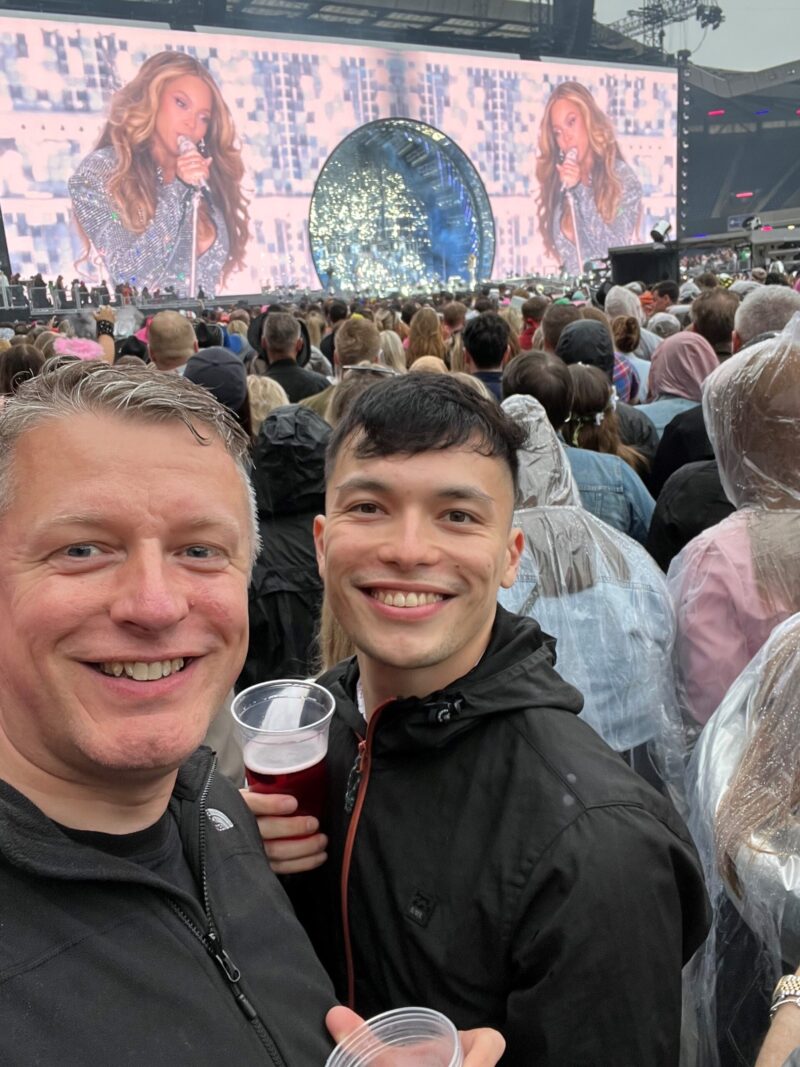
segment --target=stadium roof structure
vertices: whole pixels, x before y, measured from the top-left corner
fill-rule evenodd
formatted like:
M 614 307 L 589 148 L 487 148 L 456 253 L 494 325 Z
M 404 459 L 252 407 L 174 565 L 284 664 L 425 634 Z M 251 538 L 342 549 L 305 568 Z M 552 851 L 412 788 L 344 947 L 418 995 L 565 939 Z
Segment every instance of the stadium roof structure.
M 515 54 L 527 58 L 558 56 L 644 64 L 664 64 L 662 53 L 595 21 L 583 47 L 575 47 L 574 30 L 565 48 L 564 29 L 577 5 L 569 0 L 93 0 L 90 18 L 164 24 L 176 29 L 212 28 L 288 36 L 342 37 L 363 42 L 399 42 L 422 48 L 435 46 Z M 87 17 L 86 0 L 21 0 L 11 5 L 17 11 L 78 19 Z

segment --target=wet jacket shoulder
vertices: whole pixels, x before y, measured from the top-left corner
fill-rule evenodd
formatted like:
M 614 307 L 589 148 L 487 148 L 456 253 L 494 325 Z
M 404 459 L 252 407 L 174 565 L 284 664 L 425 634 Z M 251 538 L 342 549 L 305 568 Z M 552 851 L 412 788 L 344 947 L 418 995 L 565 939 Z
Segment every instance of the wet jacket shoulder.
M 651 463 L 659 445 L 659 435 L 652 421 L 638 407 L 619 402 L 616 411 L 618 420 L 620 437 L 623 443 L 635 448 Z
M 146 867 L 70 839 L 17 791 L 0 781 L 0 1062 L 7 1064 L 62 1064 L 66 1067 L 113 1063 L 147 1064 L 151 1067 L 227 1067 L 230 1063 L 319 1067 L 331 1046 L 324 1030 L 324 1014 L 333 1002 L 333 992 L 267 863 L 255 824 L 234 787 L 212 772 L 213 760 L 208 749 L 200 749 L 181 771 L 171 801 L 186 856 L 198 884 L 198 898 L 170 886 Z M 201 902 L 203 884 L 208 893 L 208 909 L 219 946 L 242 973 L 234 984 L 201 940 L 211 927 Z
M 368 733 L 353 701 L 358 670 L 354 660 L 321 677 L 338 700 L 330 748 L 329 861 L 317 878 L 294 892 L 315 945 L 342 995 L 367 1015 L 407 1003 L 425 1003 L 440 1009 L 462 1027 L 493 1024 L 509 1042 L 503 1065 L 550 1067 L 614 1062 L 615 1067 L 675 1067 L 679 1034 L 681 966 L 706 933 L 706 905 L 698 862 L 684 826 L 669 805 L 636 776 L 578 716 L 582 698 L 553 669 L 553 648 L 534 622 L 498 610 L 490 646 L 480 664 L 461 681 L 425 700 L 394 701 L 372 715 Z

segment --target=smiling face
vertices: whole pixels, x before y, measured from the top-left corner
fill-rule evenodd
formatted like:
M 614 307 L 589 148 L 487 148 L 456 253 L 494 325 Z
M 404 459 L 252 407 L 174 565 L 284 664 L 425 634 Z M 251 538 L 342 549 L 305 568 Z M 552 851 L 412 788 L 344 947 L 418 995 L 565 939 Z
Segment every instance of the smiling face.
M 513 584 L 522 547 L 522 533 L 511 528 L 514 494 L 510 470 L 502 459 L 483 456 L 468 448 L 377 458 L 358 459 L 350 445 L 343 448 L 330 475 L 326 500 L 326 518 L 317 517 L 315 528 L 318 560 L 332 612 L 357 647 L 362 675 L 376 699 L 412 695 L 423 696 L 442 688 L 470 671 L 484 653 L 495 617 L 497 588 Z
M 210 86 L 199 77 L 192 75 L 183 75 L 166 81 L 161 92 L 153 136 L 157 150 L 168 155 L 178 156 L 178 136 L 186 136 L 195 145 L 206 136 L 210 125 L 213 101 Z
M 576 152 L 576 163 L 581 164 L 585 161 L 591 150 L 586 125 L 579 105 L 570 99 L 559 99 L 554 103 L 550 113 L 550 120 L 552 132 L 557 146 L 564 159 L 572 149 Z
M 85 414 L 46 422 L 23 434 L 14 456 L 12 503 L 0 516 L 0 728 L 3 746 L 29 765 L 60 779 L 124 781 L 126 772 L 173 770 L 196 748 L 237 674 L 246 650 L 250 522 L 246 489 L 233 461 L 219 440 L 202 447 L 181 422 L 159 424 L 109 416 Z

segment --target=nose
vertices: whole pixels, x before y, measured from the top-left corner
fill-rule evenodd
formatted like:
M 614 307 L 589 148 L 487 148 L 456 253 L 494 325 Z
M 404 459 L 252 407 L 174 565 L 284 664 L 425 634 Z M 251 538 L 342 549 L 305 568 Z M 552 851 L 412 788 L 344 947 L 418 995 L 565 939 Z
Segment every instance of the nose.
M 119 625 L 134 628 L 146 633 L 159 633 L 173 628 L 189 614 L 190 606 L 183 578 L 164 556 L 159 546 L 148 546 L 131 555 L 118 571 L 114 597 L 110 613 L 112 621 Z
M 398 518 L 386 531 L 386 536 L 378 548 L 377 555 L 379 561 L 405 572 L 412 571 L 417 568 L 433 566 L 441 560 L 441 553 L 434 526 L 418 513 L 410 512 Z

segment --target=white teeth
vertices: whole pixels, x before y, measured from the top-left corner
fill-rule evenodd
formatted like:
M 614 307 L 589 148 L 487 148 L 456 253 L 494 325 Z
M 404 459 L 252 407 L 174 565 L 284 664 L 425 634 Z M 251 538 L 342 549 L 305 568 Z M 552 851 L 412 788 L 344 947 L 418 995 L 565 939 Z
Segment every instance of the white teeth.
M 174 659 L 153 662 L 135 661 L 126 662 L 118 661 L 108 661 L 99 665 L 101 672 L 118 678 L 123 675 L 134 680 L 141 682 L 160 679 L 182 670 L 186 661 L 179 657 Z
M 420 592 L 389 592 L 382 590 L 372 590 L 371 596 L 387 606 L 411 608 L 430 605 L 441 601 L 445 598 L 441 594 Z

